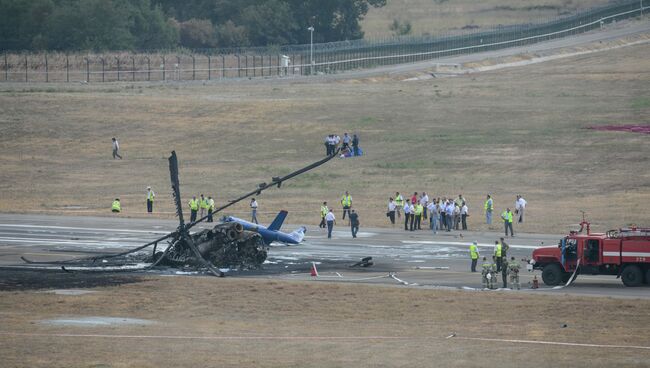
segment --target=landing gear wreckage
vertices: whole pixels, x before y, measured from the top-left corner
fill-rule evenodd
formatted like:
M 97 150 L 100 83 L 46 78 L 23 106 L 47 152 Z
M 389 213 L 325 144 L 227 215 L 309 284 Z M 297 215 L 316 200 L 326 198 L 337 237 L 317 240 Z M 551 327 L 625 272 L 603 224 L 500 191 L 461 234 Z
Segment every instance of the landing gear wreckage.
M 253 269 L 260 267 L 266 259 L 267 255 L 262 237 L 258 233 L 244 230 L 240 223 L 219 223 L 211 229 L 206 229 L 191 234 L 190 229 L 199 223 L 205 221 L 208 217 L 202 217 L 194 222 L 186 223 L 183 217 L 179 178 L 178 161 L 175 151 L 173 151 L 168 159 L 173 199 L 180 225 L 175 231 L 136 248 L 116 254 L 105 254 L 59 261 L 43 262 L 34 261 L 21 257 L 23 261 L 31 265 L 54 266 L 60 267 L 63 271 L 108 272 L 139 271 L 152 269 L 158 266 L 165 266 L 175 268 L 193 268 L 197 270 L 206 270 L 219 278 L 225 275 L 219 268 Z M 280 188 L 282 183 L 301 174 L 323 165 L 339 154 L 338 150 L 325 158 L 282 177 L 273 177 L 270 183 L 261 183 L 253 190 L 214 210 L 213 216 L 231 206 L 254 195 L 259 195 L 267 189 L 274 187 Z M 157 251 L 158 244 L 165 241 L 168 245 L 164 251 Z M 143 251 L 149 247 L 153 247 L 151 254 Z

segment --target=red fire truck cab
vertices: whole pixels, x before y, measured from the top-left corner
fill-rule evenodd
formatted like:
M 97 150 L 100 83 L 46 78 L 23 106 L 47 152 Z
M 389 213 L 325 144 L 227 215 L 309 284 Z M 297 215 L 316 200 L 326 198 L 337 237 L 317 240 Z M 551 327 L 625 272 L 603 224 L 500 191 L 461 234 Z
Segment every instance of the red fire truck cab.
M 542 279 L 546 285 L 554 286 L 563 282 L 567 282 L 577 268 L 576 274 L 590 275 L 614 275 L 621 278 L 625 286 L 639 286 L 650 283 L 650 228 L 639 228 L 633 227 L 616 230 L 611 230 L 605 233 L 590 233 L 588 223 L 582 223 L 587 225 L 587 233 L 572 232 L 560 241 L 557 247 L 544 247 L 534 250 L 530 263 L 534 269 L 542 270 Z

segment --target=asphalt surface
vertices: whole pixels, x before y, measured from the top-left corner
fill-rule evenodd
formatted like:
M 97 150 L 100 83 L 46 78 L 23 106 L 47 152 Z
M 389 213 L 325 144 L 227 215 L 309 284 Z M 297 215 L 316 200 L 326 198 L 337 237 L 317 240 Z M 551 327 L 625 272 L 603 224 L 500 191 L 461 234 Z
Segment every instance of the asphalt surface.
M 378 283 L 413 288 L 461 288 L 469 291 L 481 289 L 481 274 L 469 272 L 468 246 L 473 241 L 478 241 L 481 254 L 491 256 L 493 244 L 503 233 L 460 231 L 434 233 L 430 230 L 404 231 L 403 227 L 362 229 L 355 240 L 343 220 L 334 230 L 332 239 L 327 239 L 327 231 L 309 225 L 304 243 L 292 246 L 272 245 L 266 262 L 260 271 L 228 271 L 229 277 L 247 277 L 328 282 Z M 86 217 L 0 214 L 0 269 L 8 273 L 35 267 L 37 272 L 61 272 L 58 267 L 51 267 L 49 271 L 41 270 L 40 266 L 25 264 L 20 257 L 40 261 L 63 260 L 102 253 L 113 253 L 135 248 L 176 229 L 176 222 L 168 220 L 113 217 Z M 511 248 L 508 256 L 515 256 L 522 266 L 521 280 L 522 292 L 624 297 L 629 298 L 650 298 L 650 287 L 628 288 L 612 276 L 579 276 L 576 282 L 566 288 L 555 289 L 542 285 L 540 271 L 527 272 L 524 262 L 536 247 L 556 244 L 562 235 L 516 234 L 515 238 L 506 238 Z M 350 267 L 364 257 L 372 257 L 374 265 L 368 267 Z M 147 272 L 157 274 L 189 274 L 178 270 L 162 269 Z M 540 281 L 540 289 L 530 290 L 531 279 L 536 275 Z M 310 274 L 312 262 L 316 264 L 320 276 L 313 278 Z M 297 227 L 285 224 L 282 229 L 290 231 Z M 197 230 L 208 225 L 200 224 Z

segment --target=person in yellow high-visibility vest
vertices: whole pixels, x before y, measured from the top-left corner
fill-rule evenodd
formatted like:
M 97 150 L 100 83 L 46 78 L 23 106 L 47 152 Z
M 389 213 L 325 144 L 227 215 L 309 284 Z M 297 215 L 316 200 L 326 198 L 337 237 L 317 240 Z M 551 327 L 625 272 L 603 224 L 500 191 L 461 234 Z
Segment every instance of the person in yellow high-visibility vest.
M 493 257 L 496 263 L 496 272 L 500 272 L 501 271 L 502 259 L 502 245 L 499 241 L 495 241 L 495 243 Z
M 208 199 L 206 200 L 207 204 L 207 215 L 208 217 L 206 222 L 213 222 L 213 217 L 212 215 L 215 207 L 215 203 L 211 196 L 208 196 Z
M 200 194 L 199 205 L 199 209 L 200 213 L 199 214 L 199 218 L 203 218 L 205 215 L 207 211 L 208 205 L 207 198 L 205 198 L 203 194 Z
M 471 264 L 471 272 L 477 272 L 476 270 L 477 262 L 480 256 L 477 244 L 477 241 L 475 241 L 470 245 L 469 252 L 470 250 Z
M 510 229 L 511 238 L 512 237 L 514 237 L 513 227 L 512 222 L 513 224 L 513 214 L 508 207 L 501 215 L 502 218 L 504 222 L 505 230 L 505 235 L 507 238 L 508 234 L 508 229 Z
M 491 226 L 492 222 L 492 213 L 494 208 L 493 205 L 493 201 L 489 193 L 486 200 L 484 204 L 484 208 L 486 219 L 486 224 Z
M 415 224 L 414 227 L 417 230 L 421 230 L 421 223 L 423 212 L 423 208 L 424 208 L 420 202 L 417 202 L 414 207 Z
M 321 221 L 319 225 L 319 228 L 325 228 L 327 227 L 326 223 L 325 218 L 329 212 L 329 209 L 327 205 L 327 202 L 323 202 L 323 203 L 321 206 L 320 211 Z
M 121 211 L 121 204 L 119 198 L 116 198 L 112 203 L 112 212 L 116 213 L 120 213 Z
M 401 210 L 404 204 L 404 200 L 402 195 L 398 192 L 396 192 L 395 199 L 394 198 L 396 208 L 397 216 L 398 219 L 401 218 Z
M 349 219 L 350 209 L 352 205 L 352 199 L 348 192 L 349 191 L 346 191 L 344 196 L 342 197 L 341 202 L 343 208 L 343 212 L 342 219 L 344 220 L 346 216 L 346 211 Z
M 191 211 L 191 215 L 190 222 L 195 222 L 197 217 L 197 213 L 199 209 L 199 200 L 197 200 L 196 196 L 193 196 L 192 200 L 189 201 L 189 206 Z

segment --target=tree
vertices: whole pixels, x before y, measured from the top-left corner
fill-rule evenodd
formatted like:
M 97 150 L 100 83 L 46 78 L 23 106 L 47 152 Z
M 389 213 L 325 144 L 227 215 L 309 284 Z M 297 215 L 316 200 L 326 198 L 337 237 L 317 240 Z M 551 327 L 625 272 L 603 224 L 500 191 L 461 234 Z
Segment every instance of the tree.
M 251 6 L 244 9 L 241 14 L 241 24 L 246 27 L 250 43 L 256 45 L 283 44 L 289 44 L 296 43 L 298 39 L 297 34 L 299 27 L 294 18 L 291 10 L 286 2 L 279 0 L 270 0 L 263 4 Z
M 180 23 L 180 42 L 183 47 L 194 48 L 207 48 L 216 46 L 215 34 L 215 30 L 210 20 L 204 19 L 193 19 Z
M 408 21 L 400 22 L 399 20 L 395 19 L 394 19 L 392 24 L 388 27 L 392 31 L 395 36 L 401 36 L 410 34 L 412 30 L 412 26 L 410 22 Z

